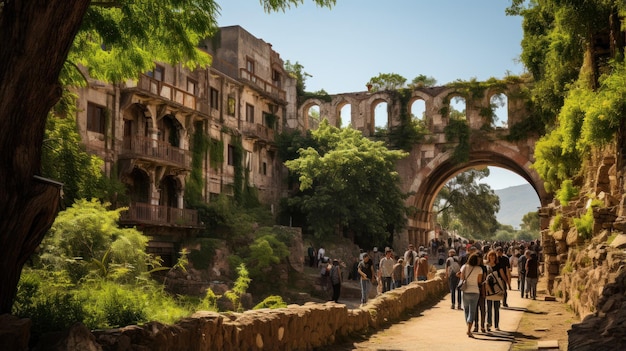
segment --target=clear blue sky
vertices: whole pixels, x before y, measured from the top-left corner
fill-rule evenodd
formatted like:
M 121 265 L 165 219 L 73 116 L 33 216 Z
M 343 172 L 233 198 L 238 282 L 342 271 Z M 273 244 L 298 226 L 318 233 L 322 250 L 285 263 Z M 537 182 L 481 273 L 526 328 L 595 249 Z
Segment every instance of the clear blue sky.
M 339 0 L 333 9 L 319 8 L 310 0 L 304 0 L 304 4 L 286 11 L 266 14 L 258 0 L 217 0 L 221 8 L 218 22 L 220 26 L 240 25 L 253 35 L 273 45 L 273 49 L 280 54 L 282 59 L 300 63 L 311 77 L 306 80 L 306 91 L 317 91 L 322 89 L 331 94 L 364 91 L 367 81 L 381 73 L 396 73 L 410 80 L 421 74 L 435 78 L 440 85 L 459 80 L 502 78 L 507 74 L 522 74 L 525 68 L 517 61 L 521 52 L 520 43 L 522 38 L 521 17 L 505 16 L 505 9 L 510 1 L 492 0 Z M 494 190 L 527 183 L 524 179 L 511 172 L 491 167 L 492 175 L 486 181 Z

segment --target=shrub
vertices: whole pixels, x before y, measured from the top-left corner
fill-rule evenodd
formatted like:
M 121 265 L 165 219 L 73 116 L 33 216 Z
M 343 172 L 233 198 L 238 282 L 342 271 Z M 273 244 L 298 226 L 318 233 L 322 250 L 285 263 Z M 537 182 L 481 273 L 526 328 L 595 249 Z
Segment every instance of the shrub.
M 254 305 L 253 309 L 257 309 L 268 308 L 273 309 L 287 307 L 287 305 L 284 301 L 281 296 L 275 295 L 271 295 L 265 298 L 265 299 L 255 306 Z
M 579 218 L 574 218 L 573 220 L 579 236 L 586 240 L 591 238 L 593 234 L 593 226 L 594 222 L 593 211 L 593 207 L 590 206 L 587 210 L 586 213 Z

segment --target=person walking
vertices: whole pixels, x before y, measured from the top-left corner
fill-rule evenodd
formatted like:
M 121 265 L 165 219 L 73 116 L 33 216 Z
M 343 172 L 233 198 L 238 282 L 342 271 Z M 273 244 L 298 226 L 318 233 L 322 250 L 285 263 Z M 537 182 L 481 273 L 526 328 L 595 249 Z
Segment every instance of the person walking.
M 340 296 L 342 276 L 341 275 L 341 270 L 339 265 L 339 261 L 337 259 L 333 259 L 331 269 L 329 275 L 332 286 L 333 293 L 332 296 L 332 301 L 338 303 L 339 296 Z
M 528 259 L 530 256 L 530 250 L 525 250 L 522 245 L 522 254 L 519 259 L 518 264 L 519 269 L 518 280 L 518 289 L 520 292 L 521 297 L 524 298 L 524 294 L 526 289 L 526 283 L 525 285 L 526 277 L 526 263 Z
M 462 297 L 460 288 L 458 286 L 459 280 L 459 276 L 457 275 L 460 271 L 460 266 L 458 262 L 458 258 L 455 256 L 456 252 L 453 248 L 448 251 L 448 257 L 445 263 L 446 271 L 445 276 L 448 282 L 451 295 L 451 308 L 454 309 L 455 307 L 455 302 L 458 303 L 458 309 L 461 309 L 461 299 Z
M 482 270 L 479 266 L 479 259 L 476 254 L 472 254 L 468 259 L 468 261 L 461 269 L 461 280 L 466 280 L 466 286 L 463 292 L 464 315 L 467 326 L 467 333 L 468 337 L 473 337 L 472 330 L 472 326 L 474 322 L 480 292 L 479 285 L 482 280 Z
M 504 253 L 504 249 L 500 246 L 496 248 L 497 260 L 497 264 L 498 268 L 497 270 L 500 277 L 507 287 L 504 292 L 504 297 L 502 302 L 502 306 L 508 308 L 507 299 L 507 294 L 508 296 L 507 290 L 511 289 L 511 280 L 510 269 L 511 267 L 509 259 Z
M 479 324 L 479 316 L 480 318 L 480 324 L 481 332 L 484 333 L 486 332 L 485 328 L 486 306 L 486 295 L 484 283 L 486 277 L 488 273 L 484 262 L 482 250 L 478 250 L 476 253 L 479 259 L 478 261 L 478 265 L 482 272 L 482 279 L 479 285 L 479 290 L 480 292 L 474 322 L 474 332 L 478 332 Z
M 499 300 L 487 300 L 487 322 L 486 329 L 488 332 L 491 331 L 491 326 L 494 325 L 496 330 L 499 330 L 499 322 L 500 304 L 501 304 Z M 495 272 L 499 274 L 497 262 L 497 252 L 492 250 L 487 253 L 487 261 L 486 266 L 488 274 Z
M 418 281 L 426 281 L 427 279 L 429 268 L 428 259 L 426 255 L 426 252 L 420 252 L 419 257 L 416 262 L 415 267 L 415 277 L 416 275 Z
M 363 260 L 359 263 L 358 270 L 361 277 L 360 283 L 361 287 L 361 307 L 367 303 L 371 284 L 375 279 L 374 264 L 367 253 L 363 255 Z
M 381 277 L 382 289 L 382 294 L 392 289 L 392 274 L 396 263 L 391 249 L 385 249 L 385 256 L 381 260 L 379 265 L 379 269 Z
M 535 252 L 531 251 L 530 256 L 526 263 L 526 281 L 527 289 L 526 298 L 529 298 L 528 293 L 530 291 L 530 297 L 534 300 L 536 299 L 537 291 L 537 286 L 539 274 L 539 263 L 537 255 Z
M 414 249 L 414 245 L 410 244 L 407 250 L 404 254 L 404 262 L 406 271 L 405 276 L 405 284 L 411 283 L 414 279 L 414 264 L 418 257 L 417 253 Z
M 396 264 L 394 265 L 392 274 L 393 286 L 394 289 L 401 287 L 404 279 L 403 271 L 404 272 L 403 262 L 403 258 L 399 258 Z

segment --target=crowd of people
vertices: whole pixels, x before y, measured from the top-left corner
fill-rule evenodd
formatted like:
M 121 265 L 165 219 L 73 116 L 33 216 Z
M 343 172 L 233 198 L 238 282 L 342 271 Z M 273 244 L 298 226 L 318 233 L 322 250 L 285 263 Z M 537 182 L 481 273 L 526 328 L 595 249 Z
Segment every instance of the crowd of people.
M 395 252 L 390 246 L 381 251 L 376 246 L 369 253 L 361 249 L 359 256 L 354 258 L 352 265 L 348 270 L 348 279 L 359 281 L 361 292 L 361 307 L 368 302 L 371 289 L 375 286 L 380 294 L 384 293 L 415 281 L 426 281 L 430 270 L 429 254 L 438 256 L 437 264 L 443 268 L 450 288 L 451 309 L 464 310 L 464 318 L 468 326 L 467 335 L 471 337 L 479 331 L 488 332 L 493 328 L 499 331 L 500 307 L 508 308 L 507 295 L 513 289 L 512 284 L 513 272 L 517 273 L 517 286 L 522 298 L 536 299 L 538 278 L 541 273 L 539 259 L 541 251 L 539 240 L 528 242 L 481 242 L 470 240 L 464 241 L 459 239 L 446 241 L 433 239 L 428 247 L 420 246 L 416 249 L 411 243 L 404 252 Z M 328 258 L 323 246 L 316 250 L 312 246 L 308 248 L 309 263 L 312 267 L 319 266 L 323 289 L 332 285 L 332 300 L 338 302 L 341 290 L 342 268 L 347 268 L 343 262 Z
M 518 282 L 517 286 L 522 298 L 529 298 L 536 299 L 538 279 L 541 273 L 539 260 L 541 248 L 538 240 L 527 243 L 523 242 L 491 243 L 469 242 L 462 248 L 463 252 L 459 256 L 457 249 L 451 248 L 448 252 L 448 258 L 445 263 L 445 268 L 451 294 L 451 309 L 463 309 L 465 322 L 467 323 L 467 335 L 471 337 L 480 330 L 483 333 L 491 331 L 492 326 L 499 331 L 501 307 L 508 308 L 507 300 L 508 292 L 513 290 L 512 282 L 513 270 L 517 272 Z

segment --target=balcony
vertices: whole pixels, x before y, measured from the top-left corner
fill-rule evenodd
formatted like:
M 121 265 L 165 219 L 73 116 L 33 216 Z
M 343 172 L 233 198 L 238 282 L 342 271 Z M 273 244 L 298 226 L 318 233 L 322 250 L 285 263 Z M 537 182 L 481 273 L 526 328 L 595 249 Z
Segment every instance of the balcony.
M 198 215 L 196 210 L 175 208 L 171 207 L 156 205 L 152 205 L 145 203 L 134 203 L 130 205 L 128 210 L 121 212 L 119 220 L 121 224 L 132 225 L 136 225 L 140 224 L 147 225 L 165 226 L 188 227 L 201 227 L 198 220 Z
M 191 165 L 190 152 L 173 146 L 166 142 L 152 139 L 147 137 L 133 136 L 135 137 L 125 137 L 122 148 L 120 158 L 146 158 L 144 159 L 159 161 L 181 167 L 185 169 L 190 169 Z
M 240 68 L 240 78 L 248 81 L 252 83 L 271 96 L 285 101 L 286 99 L 286 92 L 277 86 L 271 83 L 266 81 L 250 72 L 244 68 Z
M 209 114 L 209 107 L 207 102 L 195 96 L 195 95 L 177 87 L 152 78 L 146 75 L 141 75 L 137 82 L 131 82 L 127 83 L 127 88 L 138 88 L 138 89 L 166 99 L 170 101 L 205 114 Z
M 266 140 L 271 142 L 274 141 L 275 132 L 274 130 L 260 124 L 244 123 L 243 126 L 243 134 L 249 137 Z

